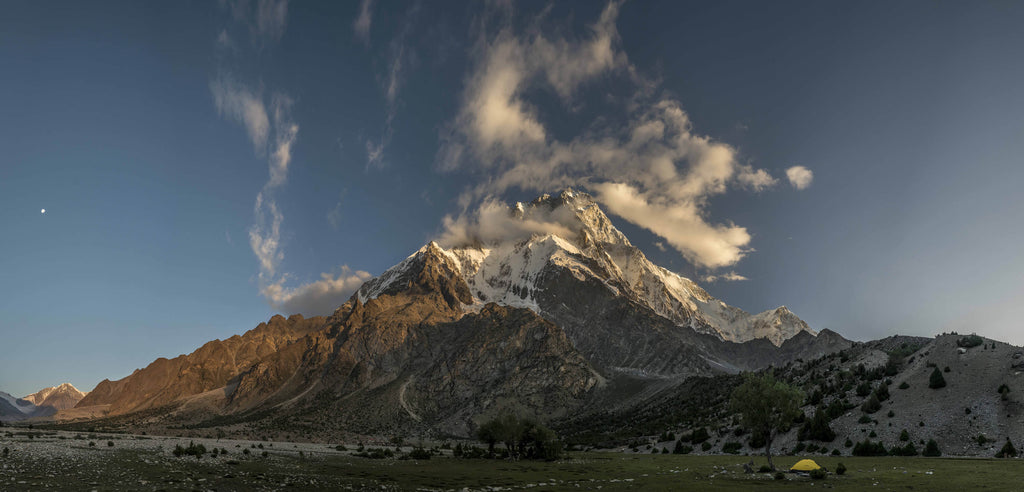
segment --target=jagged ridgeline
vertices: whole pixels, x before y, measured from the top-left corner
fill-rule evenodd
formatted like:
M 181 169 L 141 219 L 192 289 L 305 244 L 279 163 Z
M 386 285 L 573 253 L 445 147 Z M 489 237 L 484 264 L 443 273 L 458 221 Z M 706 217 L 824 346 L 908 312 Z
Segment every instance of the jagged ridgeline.
M 296 436 L 326 439 L 341 433 L 427 433 L 468 436 L 479 421 L 508 410 L 549 420 L 570 418 L 597 403 L 635 404 L 691 377 L 730 374 L 834 353 L 852 344 L 828 329 L 817 333 L 784 307 L 752 315 L 714 298 L 692 281 L 655 265 L 618 230 L 589 195 L 568 190 L 556 196 L 545 195 L 528 204 L 508 206 L 508 221 L 558 221 L 557 233 L 538 233 L 510 239 L 441 246 L 433 241 L 365 285 L 329 317 L 277 316 L 243 335 L 208 343 L 192 354 L 157 361 L 119 381 L 103 381 L 66 416 L 102 415 L 121 425 L 157 424 L 224 428 L 234 432 L 268 432 L 287 428 Z

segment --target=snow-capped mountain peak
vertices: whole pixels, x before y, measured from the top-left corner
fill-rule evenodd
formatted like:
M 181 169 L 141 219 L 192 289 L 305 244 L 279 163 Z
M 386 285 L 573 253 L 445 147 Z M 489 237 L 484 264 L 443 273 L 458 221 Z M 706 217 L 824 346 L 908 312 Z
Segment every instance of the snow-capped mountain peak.
M 455 271 L 466 281 L 474 300 L 467 309 L 474 312 L 489 302 L 530 309 L 544 316 L 545 311 L 541 297 L 551 298 L 550 274 L 555 270 L 567 271 L 577 280 L 599 282 L 612 292 L 646 306 L 675 324 L 730 341 L 741 342 L 764 337 L 777 346 L 800 331 L 814 332 L 801 320 L 784 307 L 753 315 L 715 299 L 693 281 L 654 264 L 617 229 L 589 194 L 568 189 L 555 196 L 545 194 L 527 204 L 518 202 L 508 208 L 508 217 L 523 222 L 523 237 L 491 241 L 477 240 L 470 244 L 455 244 L 445 248 L 435 242 L 431 242 L 399 264 L 364 285 L 356 294 L 362 303 L 377 296 L 403 275 L 421 255 L 432 254 L 443 256 Z

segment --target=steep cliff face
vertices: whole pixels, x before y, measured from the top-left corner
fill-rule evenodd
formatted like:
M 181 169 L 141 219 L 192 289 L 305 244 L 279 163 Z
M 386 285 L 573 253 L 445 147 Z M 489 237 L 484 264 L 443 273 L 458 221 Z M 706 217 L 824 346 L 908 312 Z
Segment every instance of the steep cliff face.
M 173 359 L 159 358 L 144 369 L 139 369 L 129 376 L 117 381 L 104 380 L 91 392 L 77 403 L 77 407 L 100 405 L 110 405 L 110 413 L 116 414 L 156 407 L 170 403 L 180 398 L 201 393 L 226 386 L 231 380 L 263 358 L 278 352 L 299 338 L 323 326 L 324 318 L 320 317 L 305 319 L 299 314 L 286 319 L 281 316 L 275 316 L 267 323 L 263 323 L 243 335 L 209 342 L 191 354 L 179 356 Z

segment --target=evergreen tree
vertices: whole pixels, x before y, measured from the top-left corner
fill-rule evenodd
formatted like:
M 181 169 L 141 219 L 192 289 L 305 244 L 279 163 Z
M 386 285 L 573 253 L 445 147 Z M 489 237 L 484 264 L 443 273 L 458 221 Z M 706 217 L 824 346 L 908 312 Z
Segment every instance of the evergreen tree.
M 937 389 L 942 388 L 946 386 L 946 382 L 941 372 L 936 366 L 930 376 L 929 383 L 929 388 L 933 389 Z

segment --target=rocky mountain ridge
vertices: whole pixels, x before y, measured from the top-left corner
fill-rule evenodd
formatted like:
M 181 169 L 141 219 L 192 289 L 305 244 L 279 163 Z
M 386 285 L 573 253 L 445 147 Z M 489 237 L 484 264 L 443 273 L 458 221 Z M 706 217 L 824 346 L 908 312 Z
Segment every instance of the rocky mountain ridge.
M 588 195 L 569 190 L 556 197 L 547 196 L 508 209 L 510 220 L 538 221 L 557 216 L 559 234 L 538 232 L 507 241 L 444 248 L 433 241 L 364 286 L 328 318 L 276 317 L 243 335 L 210 342 L 191 354 L 159 360 L 119 381 L 104 380 L 67 415 L 125 416 L 123 422 L 195 426 L 227 425 L 250 432 L 300 428 L 323 437 L 345 431 L 381 435 L 413 431 L 468 436 L 479 419 L 508 410 L 549 419 L 573 414 L 626 384 L 640 390 L 685 378 L 757 369 L 799 358 L 817 356 L 846 348 L 851 343 L 828 329 L 816 334 L 784 307 L 753 316 L 711 297 L 695 283 L 652 264 L 609 220 Z

